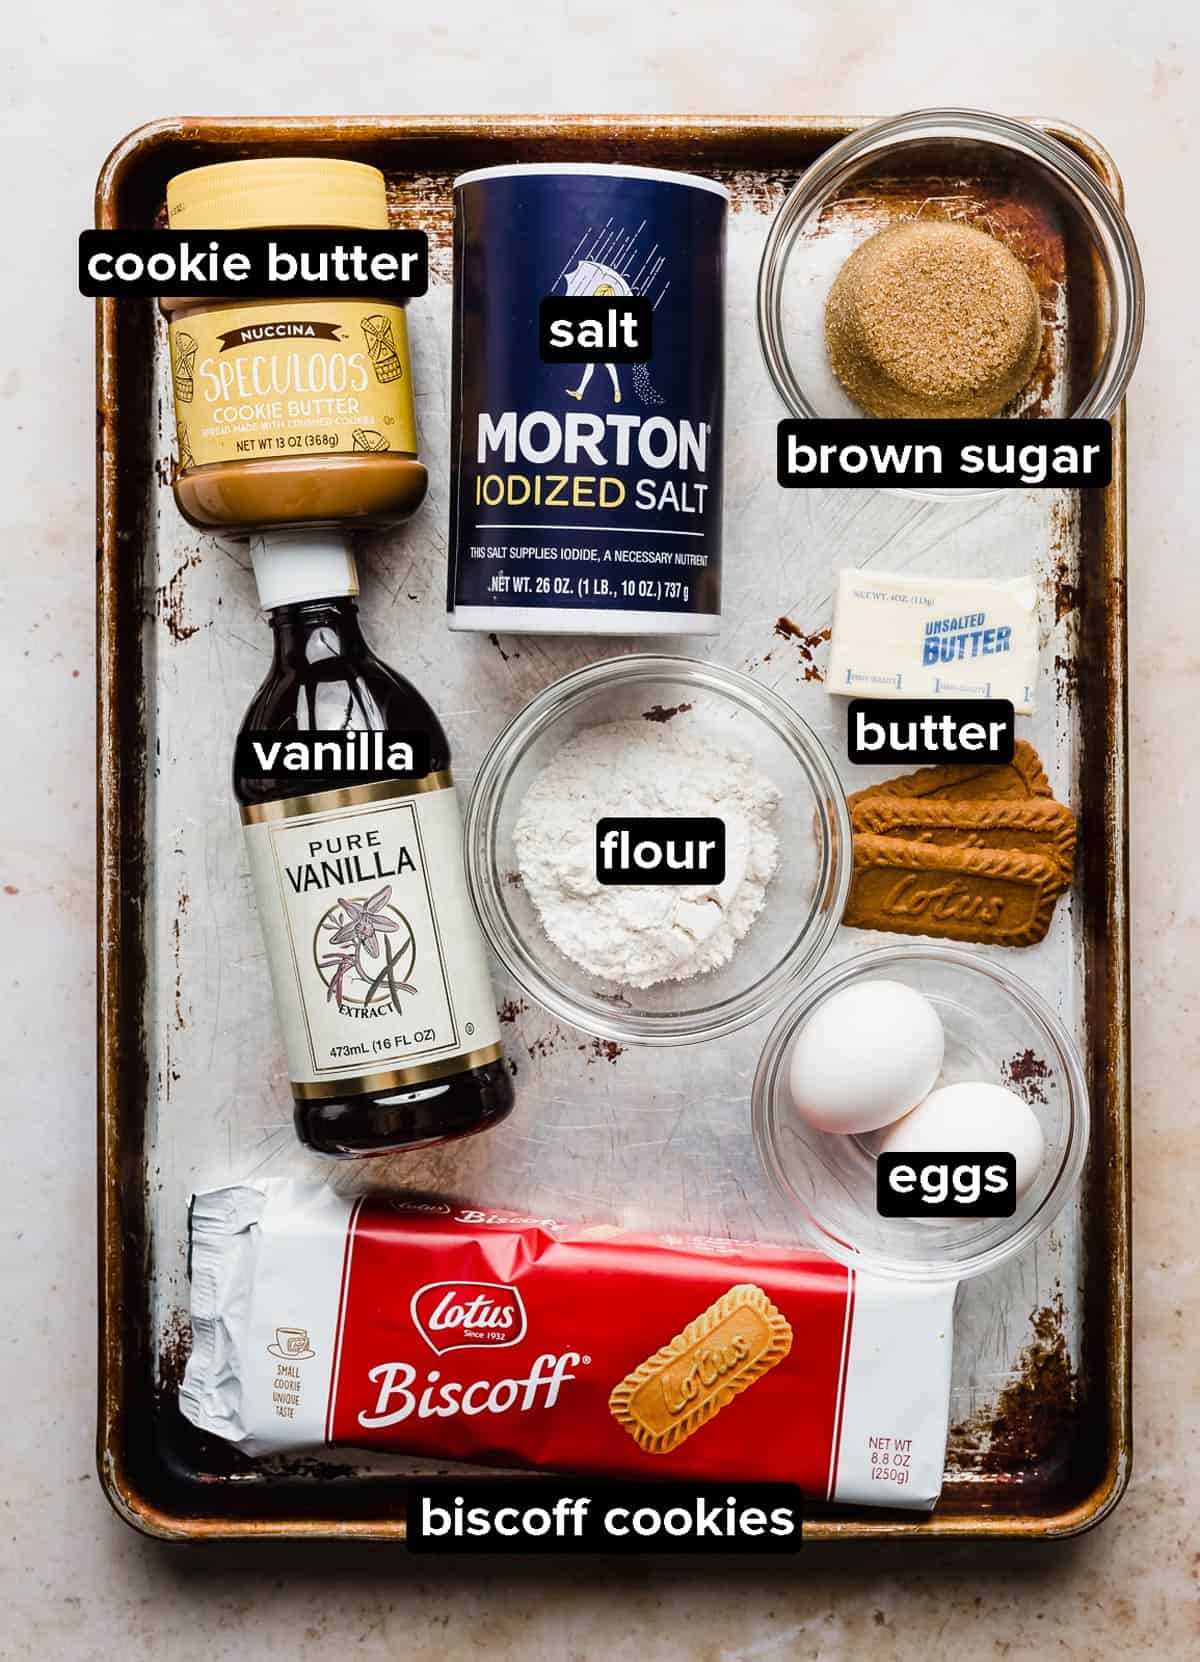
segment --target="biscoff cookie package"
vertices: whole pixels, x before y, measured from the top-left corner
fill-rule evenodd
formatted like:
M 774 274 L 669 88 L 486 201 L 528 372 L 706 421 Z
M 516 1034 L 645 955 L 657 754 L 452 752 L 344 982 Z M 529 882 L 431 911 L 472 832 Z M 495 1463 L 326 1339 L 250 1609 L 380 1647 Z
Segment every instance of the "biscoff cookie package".
M 199 1194 L 192 1207 L 193 1348 L 179 1401 L 188 1420 L 255 1457 L 340 1445 L 511 1468 L 544 1468 L 610 1476 L 792 1481 L 816 1499 L 929 1510 L 941 1489 L 947 1431 L 954 1284 L 891 1284 L 811 1252 L 692 1236 L 646 1234 L 507 1214 L 450 1201 L 349 1197 L 286 1179 L 268 1179 Z

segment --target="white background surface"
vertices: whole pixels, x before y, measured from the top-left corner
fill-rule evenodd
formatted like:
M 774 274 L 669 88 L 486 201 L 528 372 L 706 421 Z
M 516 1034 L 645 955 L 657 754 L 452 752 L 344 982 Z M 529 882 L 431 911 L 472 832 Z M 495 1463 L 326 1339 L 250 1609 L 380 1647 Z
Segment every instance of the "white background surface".
M 248 6 L 213 0 L 206 6 L 14 7 L 2 58 L 6 240 L 2 290 L 3 709 L 6 790 L 0 803 L 0 975 L 7 1140 L 0 1184 L 0 1658 L 403 1656 L 417 1662 L 485 1649 L 495 1658 L 945 1658 L 1188 1655 L 1198 1650 L 1195 1423 L 1199 1359 L 1194 1198 L 1200 1158 L 1196 1000 L 1200 912 L 1195 863 L 1197 571 L 1189 483 L 1198 361 L 1194 298 L 1198 12 L 1185 3 L 927 4 L 900 11 L 862 3 L 592 7 L 568 20 L 561 5 Z M 93 179 L 112 142 L 155 115 L 578 110 L 885 113 L 941 101 L 1064 118 L 1092 130 L 1116 155 L 1148 272 L 1148 338 L 1130 400 L 1130 556 L 1137 1251 L 1135 1479 L 1118 1513 L 1094 1535 L 1063 1545 L 810 1550 L 790 1566 L 591 1565 L 552 1575 L 536 1563 L 422 1568 L 393 1549 L 174 1548 L 139 1539 L 109 1512 L 94 1477 L 93 318 L 74 288 L 75 235 L 90 220 Z

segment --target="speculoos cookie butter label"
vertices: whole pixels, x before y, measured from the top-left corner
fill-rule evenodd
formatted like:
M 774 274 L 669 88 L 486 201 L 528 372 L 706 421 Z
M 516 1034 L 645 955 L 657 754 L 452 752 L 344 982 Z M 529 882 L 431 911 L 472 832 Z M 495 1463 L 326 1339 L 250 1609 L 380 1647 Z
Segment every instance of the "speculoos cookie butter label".
M 417 444 L 405 313 L 400 306 L 362 301 L 298 299 L 192 311 L 172 321 L 169 332 L 181 471 L 222 462 L 347 453 L 416 453 Z

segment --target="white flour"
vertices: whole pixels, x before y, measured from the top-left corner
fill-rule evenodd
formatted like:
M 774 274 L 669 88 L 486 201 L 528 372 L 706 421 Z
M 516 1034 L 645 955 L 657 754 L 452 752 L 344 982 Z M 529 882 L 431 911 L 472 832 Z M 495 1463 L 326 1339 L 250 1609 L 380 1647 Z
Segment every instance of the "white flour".
M 628 987 L 645 988 L 662 981 L 687 979 L 726 964 L 764 905 L 765 892 L 778 864 L 778 840 L 773 823 L 780 792 L 740 754 L 719 749 L 670 722 L 631 720 L 591 727 L 575 735 L 534 780 L 524 798 L 513 837 L 522 880 L 549 938 L 559 950 L 590 974 Z M 726 877 L 720 885 L 600 885 L 595 874 L 595 826 L 598 818 L 621 817 L 720 817 L 726 828 Z

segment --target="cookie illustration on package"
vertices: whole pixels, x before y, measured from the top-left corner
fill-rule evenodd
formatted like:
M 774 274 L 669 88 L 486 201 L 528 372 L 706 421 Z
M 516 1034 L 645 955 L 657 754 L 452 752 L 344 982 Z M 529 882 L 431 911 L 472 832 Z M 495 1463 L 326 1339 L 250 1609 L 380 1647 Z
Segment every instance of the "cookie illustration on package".
M 733 1287 L 692 1321 L 665 1346 L 641 1364 L 614 1388 L 609 1399 L 609 1410 L 644 1452 L 663 1455 L 680 1445 L 787 1355 L 793 1342 L 790 1324 L 758 1286 L 746 1284 Z
M 196 339 L 182 330 L 176 330 L 172 338 L 173 382 L 174 396 L 177 403 L 191 403 L 194 397 L 194 369 L 198 346 Z
M 377 382 L 386 384 L 400 379 L 404 373 L 402 360 L 397 351 L 390 320 L 381 314 L 373 314 L 362 319 L 361 328 Z

